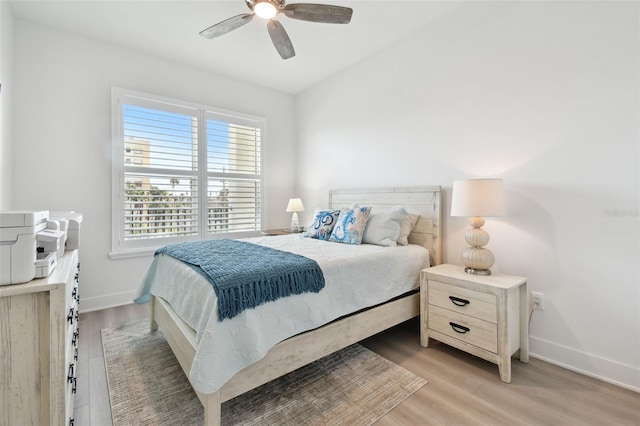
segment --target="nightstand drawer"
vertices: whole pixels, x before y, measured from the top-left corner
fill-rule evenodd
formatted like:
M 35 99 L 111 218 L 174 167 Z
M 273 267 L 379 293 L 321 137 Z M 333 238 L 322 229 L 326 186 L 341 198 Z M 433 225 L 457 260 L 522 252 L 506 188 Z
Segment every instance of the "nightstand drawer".
M 446 309 L 486 321 L 493 323 L 497 323 L 496 297 L 492 294 L 484 293 L 460 287 L 439 282 L 430 279 L 429 284 L 428 303 Z
M 468 343 L 494 353 L 497 353 L 497 324 L 464 315 L 445 309 L 430 304 L 428 314 L 429 328 L 451 337 Z

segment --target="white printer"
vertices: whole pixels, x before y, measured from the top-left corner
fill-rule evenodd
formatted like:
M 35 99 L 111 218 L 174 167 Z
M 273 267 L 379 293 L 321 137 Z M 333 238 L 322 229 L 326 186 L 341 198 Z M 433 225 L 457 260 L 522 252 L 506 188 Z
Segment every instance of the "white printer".
M 37 234 L 47 228 L 49 211 L 6 211 L 0 213 L 0 285 L 24 283 L 32 280 L 36 273 L 36 260 Z

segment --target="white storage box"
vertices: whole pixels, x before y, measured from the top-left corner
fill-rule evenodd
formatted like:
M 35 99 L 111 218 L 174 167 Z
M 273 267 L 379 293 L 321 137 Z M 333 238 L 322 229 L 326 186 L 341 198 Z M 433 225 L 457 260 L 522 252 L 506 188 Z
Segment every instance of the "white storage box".
M 64 255 L 64 242 L 65 232 L 60 230 L 50 228 L 46 228 L 36 234 L 38 251 L 42 251 L 46 253 L 56 253 L 59 259 Z M 51 221 L 48 221 L 48 226 L 51 226 Z
M 36 245 L 36 234 L 46 228 L 49 211 L 6 211 L 0 213 L 0 285 L 17 284 L 30 281 L 35 277 Z
M 54 270 L 57 265 L 57 260 L 58 258 L 57 253 L 37 253 L 36 258 L 35 267 L 36 265 L 35 278 L 41 278 L 46 277 Z
M 54 220 L 67 219 L 68 223 L 66 230 L 67 234 L 66 246 L 66 250 L 70 250 L 79 249 L 80 241 L 80 230 L 83 219 L 83 214 L 75 211 L 52 211 L 50 214 L 50 218 Z
M 62 231 L 64 234 L 62 242 L 62 252 L 58 254 L 60 258 L 64 253 L 64 247 L 66 243 L 67 239 L 67 233 L 69 220 L 65 218 L 61 218 L 53 220 L 50 215 L 50 218 L 47 223 L 47 228 L 54 230 Z

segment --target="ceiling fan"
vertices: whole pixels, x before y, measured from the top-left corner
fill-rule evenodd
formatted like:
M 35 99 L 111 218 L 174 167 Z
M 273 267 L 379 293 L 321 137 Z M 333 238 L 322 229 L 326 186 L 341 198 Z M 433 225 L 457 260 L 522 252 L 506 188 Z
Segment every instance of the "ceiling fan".
M 311 22 L 324 23 L 345 24 L 349 23 L 353 12 L 351 8 L 330 5 L 306 3 L 302 3 L 285 5 L 285 0 L 244 0 L 252 13 L 246 13 L 235 16 L 218 23 L 200 32 L 201 36 L 211 39 L 221 36 L 250 22 L 256 15 L 268 21 L 267 28 L 273 44 L 282 58 L 287 59 L 296 55 L 290 39 L 283 26 L 274 18 L 281 13 L 290 18 Z

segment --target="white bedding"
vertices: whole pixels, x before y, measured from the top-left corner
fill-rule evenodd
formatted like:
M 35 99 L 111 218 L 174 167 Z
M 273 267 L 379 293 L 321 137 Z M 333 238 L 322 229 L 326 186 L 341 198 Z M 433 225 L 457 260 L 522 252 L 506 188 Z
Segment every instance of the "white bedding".
M 318 327 L 345 315 L 383 302 L 418 287 L 420 270 L 429 266 L 428 250 L 416 245 L 388 247 L 365 244 L 356 246 L 305 238 L 298 234 L 282 236 L 244 239 L 250 242 L 302 255 L 315 260 L 321 268 L 325 277 L 325 288 L 318 293 L 308 293 L 287 297 L 244 311 L 236 317 L 219 322 L 217 316 L 216 295 L 208 281 L 190 267 L 167 255 L 159 255 L 155 257 L 139 287 L 136 302 L 148 301 L 149 294 L 161 297 L 169 303 L 178 315 L 196 331 L 197 348 L 190 374 L 191 383 L 199 392 L 208 393 L 215 392 L 238 371 L 260 359 L 277 343 L 289 337 Z

